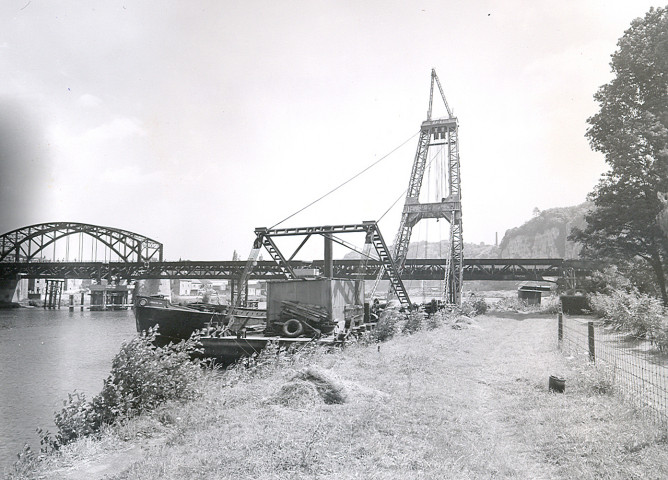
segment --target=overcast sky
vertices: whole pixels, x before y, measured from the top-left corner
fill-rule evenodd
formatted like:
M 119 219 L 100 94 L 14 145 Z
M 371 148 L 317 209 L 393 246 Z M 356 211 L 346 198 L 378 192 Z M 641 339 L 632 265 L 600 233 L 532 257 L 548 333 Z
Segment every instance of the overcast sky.
M 409 141 L 375 168 L 281 226 L 307 226 L 378 219 L 407 187 L 421 122 L 426 119 L 431 68 L 435 68 L 459 123 L 464 241 L 489 243 L 532 217 L 532 210 L 581 204 L 605 168 L 601 154 L 592 153 L 585 138 L 586 119 L 597 111 L 593 93 L 611 78 L 609 61 L 623 32 L 656 2 L 565 0 L 442 1 L 222 1 L 99 1 L 3 0 L 0 11 L 0 233 L 40 222 L 71 221 L 116 227 L 140 233 L 163 242 L 167 259 L 230 259 L 234 249 L 246 257 L 258 226 L 272 226 L 405 142 Z M 381 229 L 390 243 L 398 226 L 403 199 L 381 220 Z M 448 231 L 441 223 L 420 235 Z

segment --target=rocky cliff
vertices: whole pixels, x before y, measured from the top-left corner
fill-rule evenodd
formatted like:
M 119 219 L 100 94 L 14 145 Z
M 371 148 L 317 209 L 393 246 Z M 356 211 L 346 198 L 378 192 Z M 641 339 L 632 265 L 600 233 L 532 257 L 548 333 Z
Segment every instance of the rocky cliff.
M 555 258 L 578 259 L 581 246 L 567 239 L 573 227 L 584 228 L 585 224 L 584 216 L 591 207 L 592 203 L 586 202 L 580 205 L 569 207 L 548 209 L 541 212 L 536 212 L 535 216 L 521 226 L 507 230 L 499 245 L 464 243 L 464 257 L 469 259 L 480 258 Z M 448 251 L 448 241 L 444 240 L 440 242 L 428 243 L 423 241 L 411 242 L 409 246 L 408 258 L 444 258 Z M 351 252 L 344 257 L 348 259 L 361 258 L 358 254 Z
M 499 246 L 499 258 L 560 258 L 573 259 L 578 258 L 581 246 L 567 239 L 573 227 L 585 228 L 584 214 L 592 207 L 590 203 L 586 202 L 580 205 L 569 207 L 548 209 L 541 212 L 537 212 L 536 216 L 521 226 L 507 230 Z

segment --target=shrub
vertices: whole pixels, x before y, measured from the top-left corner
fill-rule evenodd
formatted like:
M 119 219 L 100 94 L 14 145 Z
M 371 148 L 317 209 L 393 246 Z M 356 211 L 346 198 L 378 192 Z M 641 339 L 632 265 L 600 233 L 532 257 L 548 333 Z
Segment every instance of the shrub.
M 431 314 L 426 317 L 425 324 L 427 330 L 433 330 L 438 328 L 442 326 L 447 320 L 450 313 L 443 309 Z
M 381 342 L 386 341 L 390 339 L 399 332 L 399 324 L 403 317 L 402 314 L 395 310 L 383 310 L 375 328 L 371 333 L 371 338 L 376 341 Z
M 201 378 L 202 372 L 200 361 L 191 361 L 191 354 L 198 352 L 199 339 L 195 336 L 189 340 L 175 344 L 171 343 L 162 347 L 155 346 L 156 331 L 149 331 L 138 336 L 123 345 L 113 360 L 111 373 L 104 383 L 102 391 L 89 402 L 82 393 L 69 394 L 63 408 L 54 418 L 58 432 L 50 447 L 57 448 L 78 438 L 98 432 L 103 424 L 110 424 L 120 417 L 131 417 L 152 409 L 168 400 L 192 398 L 197 395 L 196 382 Z
M 68 394 L 68 399 L 63 402 L 64 407 L 60 413 L 55 413 L 54 422 L 58 429 L 58 433 L 55 439 L 51 439 L 47 435 L 43 436 L 43 442 L 50 443 L 52 447 L 56 448 L 60 445 L 66 444 L 79 437 L 90 435 L 99 431 L 102 425 L 102 415 L 95 407 L 93 403 L 86 401 L 85 394 L 76 392 Z
M 488 311 L 489 307 L 484 298 L 480 297 L 471 297 L 463 302 L 462 301 L 461 310 L 462 315 L 471 316 L 483 315 Z
M 559 302 L 557 298 L 548 296 L 541 299 L 542 303 L 540 304 L 530 304 L 525 300 L 520 299 L 516 297 L 503 298 L 491 306 L 490 309 L 498 312 L 507 311 L 526 313 L 546 314 L 549 313 L 556 314 L 559 310 Z
M 137 337 L 123 346 L 112 362 L 112 370 L 110 376 L 105 380 L 101 394 L 97 398 L 106 418 L 114 418 L 120 415 L 131 416 L 150 410 L 167 400 L 189 398 L 195 394 L 191 389 L 194 380 L 199 378 L 201 371 L 199 363 L 191 361 L 191 355 L 197 351 L 198 337 L 175 344 L 171 343 L 163 347 L 154 346 L 155 332 Z
M 493 310 L 498 311 L 509 311 L 524 312 L 529 311 L 531 307 L 530 307 L 526 301 L 518 299 L 517 297 L 511 297 L 507 298 L 503 298 L 497 302 L 493 304 Z
M 664 325 L 656 331 L 651 339 L 653 344 L 659 351 L 664 352 L 668 351 L 668 325 Z
M 404 324 L 402 329 L 403 333 L 412 334 L 417 332 L 422 329 L 423 323 L 426 316 L 424 312 L 417 311 L 413 311 L 409 313 L 409 314 L 405 323 Z
M 609 294 L 614 291 L 630 291 L 633 287 L 631 281 L 620 272 L 617 266 L 612 265 L 600 271 L 594 271 L 591 276 L 587 290 L 593 293 L 605 293 Z
M 645 294 L 640 294 L 634 289 L 627 291 L 619 289 L 612 289 L 609 294 L 594 294 L 590 296 L 590 303 L 594 312 L 601 317 L 605 319 L 606 323 L 619 330 L 626 331 L 639 338 L 647 338 L 653 341 L 662 338 L 664 309 L 660 300 Z

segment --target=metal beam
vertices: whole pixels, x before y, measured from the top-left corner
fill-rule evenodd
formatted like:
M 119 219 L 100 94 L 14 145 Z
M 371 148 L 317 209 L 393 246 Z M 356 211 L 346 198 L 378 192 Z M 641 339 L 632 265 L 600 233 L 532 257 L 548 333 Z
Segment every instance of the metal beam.
M 17 262 L 0 262 L 0 278 L 66 278 L 91 279 L 95 278 L 154 279 L 180 278 L 185 279 L 238 279 L 245 268 L 245 261 L 181 261 L 177 262 L 151 262 L 147 264 L 140 262 Z M 464 259 L 463 280 L 536 280 L 564 276 L 567 271 L 581 278 L 601 266 L 596 263 L 588 261 L 555 259 Z M 443 280 L 446 264 L 446 259 L 407 259 L 404 265 L 402 280 Z M 381 262 L 372 259 L 358 260 L 333 260 L 333 276 L 337 278 L 358 278 L 362 274 L 366 280 L 374 280 L 381 267 Z M 267 280 L 284 278 L 284 271 L 273 261 L 257 261 L 250 278 Z M 324 260 L 310 261 L 288 261 L 289 266 L 293 269 L 317 269 L 322 272 L 324 268 Z

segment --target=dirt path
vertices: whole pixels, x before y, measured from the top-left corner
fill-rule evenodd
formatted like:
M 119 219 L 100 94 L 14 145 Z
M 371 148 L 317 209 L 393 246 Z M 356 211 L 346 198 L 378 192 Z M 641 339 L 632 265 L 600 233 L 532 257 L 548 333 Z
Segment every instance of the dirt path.
M 535 445 L 529 443 L 522 430 L 521 414 L 524 410 L 522 404 L 532 394 L 547 392 L 548 376 L 562 369 L 561 358 L 553 358 L 555 345 L 551 339 L 557 335 L 551 331 L 554 323 L 550 317 L 533 317 L 518 314 L 515 318 L 504 318 L 484 317 L 477 320 L 482 330 L 472 332 L 474 355 L 480 359 L 480 363 L 474 363 L 464 368 L 464 375 L 469 375 L 476 380 L 478 387 L 472 398 L 476 399 L 471 405 L 471 415 L 483 418 L 487 428 L 487 439 L 496 457 L 509 459 L 509 469 L 503 473 L 511 474 L 516 472 L 515 466 L 521 466 L 521 472 L 529 478 L 545 478 L 550 476 L 549 470 L 535 454 Z
M 452 407 L 460 418 L 468 446 L 473 447 L 468 456 L 462 459 L 471 471 L 471 477 L 484 476 L 490 473 L 503 477 L 550 478 L 549 468 L 536 452 L 534 441 L 523 432 L 528 404 L 535 402 L 535 395 L 548 396 L 548 379 L 551 374 L 562 374 L 563 358 L 555 352 L 556 322 L 552 317 L 517 314 L 501 318 L 489 316 L 477 318 L 471 328 L 457 332 L 448 332 L 443 336 L 441 348 L 454 353 L 442 364 L 444 385 L 457 391 L 456 397 L 446 399 L 460 405 Z

